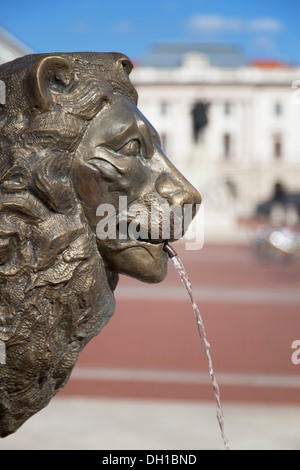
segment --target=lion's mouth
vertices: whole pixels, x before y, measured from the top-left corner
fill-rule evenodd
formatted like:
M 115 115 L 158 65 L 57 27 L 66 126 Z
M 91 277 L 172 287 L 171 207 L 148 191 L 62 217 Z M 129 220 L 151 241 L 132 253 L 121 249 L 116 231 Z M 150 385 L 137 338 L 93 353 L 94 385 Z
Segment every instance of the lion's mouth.
M 174 231 L 174 227 L 175 226 L 171 225 L 168 231 L 167 236 L 163 232 L 162 228 L 160 225 L 155 228 L 154 235 L 151 228 L 147 225 L 139 225 L 136 230 L 132 231 L 132 222 L 126 223 L 122 223 L 118 222 L 116 226 L 116 235 L 117 241 L 122 243 L 127 242 L 134 242 L 142 244 L 157 245 L 165 245 L 166 243 L 175 241 L 182 237 L 183 234 L 180 234 L 180 237 L 176 237 Z
M 131 249 L 145 249 L 151 256 L 154 259 L 161 257 L 164 251 L 164 248 L 168 241 L 164 239 L 138 236 L 134 237 L 133 234 L 125 230 L 124 227 L 117 224 L 116 227 L 116 237 L 115 241 L 111 240 L 106 246 L 110 245 L 110 249 L 119 253 Z
M 146 243 L 152 245 L 158 245 L 167 243 L 167 240 L 158 240 L 144 239 L 140 237 L 139 236 L 136 240 L 137 242 L 142 243 Z
M 132 220 L 122 219 L 119 217 L 117 222 L 115 225 L 114 237 L 102 241 L 98 240 L 98 246 L 101 252 L 109 256 L 109 257 L 123 254 L 128 251 L 132 253 L 139 253 L 138 256 L 145 259 L 146 251 L 148 255 L 150 255 L 154 262 L 161 262 L 165 263 L 168 257 L 168 253 L 165 249 L 168 243 L 175 240 L 174 235 L 173 227 L 170 227 L 170 232 L 168 237 L 164 237 L 160 225 L 157 226 L 155 233 L 151 232 L 151 227 L 145 223 L 143 224 L 136 224 L 133 230 Z
M 110 270 L 129 275 L 145 282 L 154 283 L 159 282 L 164 279 L 167 272 L 168 253 L 165 249 L 166 245 L 169 240 L 161 238 L 153 237 L 146 230 L 147 225 L 145 224 L 137 230 L 135 234 L 129 230 L 129 225 L 124 223 L 120 225 L 120 218 L 118 222 L 111 226 L 111 231 L 116 233 L 115 237 L 102 240 L 98 238 L 97 243 L 99 251 Z

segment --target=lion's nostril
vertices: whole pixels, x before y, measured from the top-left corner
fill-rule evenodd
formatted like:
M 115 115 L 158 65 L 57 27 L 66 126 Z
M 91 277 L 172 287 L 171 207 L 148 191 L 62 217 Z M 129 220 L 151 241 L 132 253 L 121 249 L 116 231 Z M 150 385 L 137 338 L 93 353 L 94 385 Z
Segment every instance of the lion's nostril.
M 182 190 L 181 186 L 173 181 L 166 173 L 162 173 L 157 179 L 155 185 L 156 191 L 164 198 L 168 198 L 172 195 L 177 192 L 182 191 Z
M 170 205 L 174 205 L 174 204 L 182 206 L 186 204 L 191 204 L 196 208 L 196 204 L 201 204 L 201 197 L 197 190 L 185 180 L 179 182 L 175 182 L 167 173 L 162 173 L 158 178 L 155 183 L 155 187 L 160 196 L 167 200 Z
M 181 191 L 174 194 L 170 197 L 168 198 L 168 202 L 172 205 L 174 204 L 184 206 L 182 205 L 189 204 L 195 205 L 196 203 L 195 199 L 192 193 L 184 191 Z

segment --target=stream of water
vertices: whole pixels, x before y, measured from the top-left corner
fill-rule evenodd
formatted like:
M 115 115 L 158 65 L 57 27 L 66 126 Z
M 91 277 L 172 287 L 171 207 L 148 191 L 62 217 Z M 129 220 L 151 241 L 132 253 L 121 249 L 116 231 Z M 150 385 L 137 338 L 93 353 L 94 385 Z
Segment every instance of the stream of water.
M 208 362 L 209 372 L 211 378 L 214 394 L 215 399 L 217 404 L 217 417 L 224 445 L 226 450 L 230 450 L 230 445 L 224 431 L 224 417 L 220 397 L 220 392 L 218 383 L 215 374 L 213 367 L 212 360 L 210 352 L 210 343 L 208 342 L 205 327 L 199 310 L 196 303 L 195 299 L 193 295 L 191 284 L 187 274 L 184 266 L 177 254 L 174 254 L 170 257 L 176 270 L 188 293 L 190 298 L 195 315 L 199 334 L 204 352 Z

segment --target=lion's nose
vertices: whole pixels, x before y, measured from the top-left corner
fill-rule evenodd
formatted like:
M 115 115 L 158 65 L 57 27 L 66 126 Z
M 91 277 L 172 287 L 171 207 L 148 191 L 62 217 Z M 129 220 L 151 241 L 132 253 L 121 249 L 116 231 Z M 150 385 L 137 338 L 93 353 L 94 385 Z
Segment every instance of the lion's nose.
M 201 197 L 197 190 L 192 186 L 189 182 L 182 178 L 182 181 L 175 181 L 166 173 L 162 173 L 157 179 L 155 185 L 156 190 L 163 198 L 167 199 L 170 205 L 177 204 L 182 206 L 186 204 L 191 204 L 196 210 L 196 205 L 201 203 Z

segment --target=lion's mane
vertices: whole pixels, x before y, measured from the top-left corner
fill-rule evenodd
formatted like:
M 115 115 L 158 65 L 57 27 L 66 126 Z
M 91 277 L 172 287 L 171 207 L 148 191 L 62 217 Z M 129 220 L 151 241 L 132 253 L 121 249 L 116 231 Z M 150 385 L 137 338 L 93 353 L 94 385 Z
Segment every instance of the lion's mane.
M 36 62 L 49 55 L 31 55 L 0 66 L 0 78 L 6 86 L 6 103 L 0 107 L 0 339 L 6 346 L 6 364 L 0 364 L 0 436 L 4 437 L 15 431 L 31 416 L 47 405 L 50 400 L 67 382 L 80 352 L 90 339 L 100 332 L 114 311 L 113 291 L 117 283 L 117 275 L 107 271 L 96 246 L 96 240 L 86 220 L 82 205 L 77 196 L 71 180 L 72 157 L 88 125 L 114 94 L 123 94 L 136 102 L 136 93 L 128 78 L 129 71 L 119 69 L 125 63 L 121 55 L 110 53 L 57 54 L 71 64 L 73 76 L 69 84 L 63 81 L 63 69 L 59 81 L 52 69 L 47 70 L 45 85 L 50 90 L 44 110 L 37 103 L 36 93 L 32 88 L 31 76 Z

